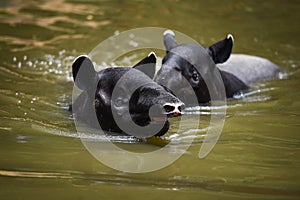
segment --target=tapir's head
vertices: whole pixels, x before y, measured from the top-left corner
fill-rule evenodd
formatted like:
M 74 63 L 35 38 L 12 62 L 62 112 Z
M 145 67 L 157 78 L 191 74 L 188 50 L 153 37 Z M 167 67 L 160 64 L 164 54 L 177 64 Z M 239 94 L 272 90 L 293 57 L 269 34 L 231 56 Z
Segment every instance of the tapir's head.
M 169 30 L 164 32 L 164 42 L 166 49 L 166 55 L 163 59 L 161 68 L 158 72 L 155 81 L 171 90 L 175 93 L 180 94 L 179 98 L 188 104 L 190 93 L 195 92 L 199 103 L 208 102 L 210 99 L 209 92 L 203 77 L 209 72 L 214 70 L 216 68 L 216 64 L 225 62 L 230 56 L 233 44 L 233 38 L 230 34 L 224 39 L 214 44 L 208 48 L 195 44 L 186 44 L 178 45 L 175 39 L 175 34 Z M 193 87 L 193 91 L 187 89 Z
M 155 72 L 155 68 L 156 58 L 154 53 L 152 53 L 133 67 L 134 68 L 122 67 L 109 68 L 96 72 L 90 59 L 86 56 L 81 56 L 76 59 L 73 64 L 73 76 L 76 86 L 85 92 L 84 98 L 91 99 L 89 100 L 82 99 L 82 108 L 80 109 L 85 119 L 89 114 L 84 112 L 94 106 L 98 121 L 102 129 L 119 132 L 122 131 L 130 135 L 135 127 L 154 127 L 156 133 L 140 132 L 140 137 L 153 135 L 160 136 L 164 134 L 168 131 L 169 127 L 168 117 L 181 115 L 181 110 L 184 104 L 177 98 L 169 92 L 163 87 L 152 80 Z M 138 133 L 134 133 L 134 135 L 139 137 Z

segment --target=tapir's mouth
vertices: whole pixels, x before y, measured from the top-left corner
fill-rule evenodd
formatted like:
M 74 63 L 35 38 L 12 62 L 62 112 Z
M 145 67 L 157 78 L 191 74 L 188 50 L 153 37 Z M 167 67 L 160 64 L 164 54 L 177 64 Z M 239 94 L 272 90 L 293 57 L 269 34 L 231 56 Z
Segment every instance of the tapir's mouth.
M 137 125 L 142 126 L 152 125 L 157 127 L 157 126 L 161 127 L 161 129 L 157 134 L 156 132 L 155 136 L 161 136 L 165 134 L 168 131 L 169 127 L 169 123 L 168 118 L 173 117 L 179 116 L 182 114 L 176 114 L 168 112 L 164 112 L 159 115 L 151 116 L 149 116 L 149 113 L 143 113 L 135 114 L 133 118 L 133 120 Z
M 141 126 L 154 125 L 157 129 L 158 127 L 157 126 L 161 127 L 161 131 L 158 131 L 160 132 L 156 134 L 156 136 L 160 136 L 164 134 L 168 131 L 169 127 L 169 123 L 168 118 L 173 117 L 181 116 L 181 110 L 184 105 L 183 103 L 166 103 L 160 108 L 162 109 L 155 109 L 144 110 L 144 112 L 135 112 L 131 113 L 131 116 L 133 120 L 137 125 Z
M 142 113 L 134 115 L 133 120 L 136 123 L 141 126 L 145 126 L 149 124 L 165 124 L 168 120 L 169 116 L 167 114 L 163 114 L 154 116 L 149 116 L 149 113 Z

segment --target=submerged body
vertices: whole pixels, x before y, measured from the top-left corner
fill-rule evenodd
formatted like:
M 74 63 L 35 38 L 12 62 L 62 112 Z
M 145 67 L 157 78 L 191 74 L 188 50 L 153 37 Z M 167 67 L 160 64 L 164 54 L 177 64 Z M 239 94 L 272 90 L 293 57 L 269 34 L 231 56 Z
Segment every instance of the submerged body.
M 281 71 L 280 67 L 279 67 L 268 59 L 250 55 L 240 54 L 231 54 L 230 58 L 224 63 L 215 65 L 217 66 L 219 70 L 227 72 L 237 77 L 242 81 L 249 86 L 253 83 L 263 80 L 277 78 L 279 74 Z

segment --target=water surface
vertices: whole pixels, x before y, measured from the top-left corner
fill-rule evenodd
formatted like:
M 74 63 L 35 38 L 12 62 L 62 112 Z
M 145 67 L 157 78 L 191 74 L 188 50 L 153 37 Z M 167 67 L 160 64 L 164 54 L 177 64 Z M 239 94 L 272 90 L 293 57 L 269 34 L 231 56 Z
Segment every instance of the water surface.
M 67 0 L 47 1 L 4 0 L 0 2 L 0 49 L 1 53 L 0 74 L 0 199 L 162 199 L 300 199 L 300 94 L 299 90 L 300 82 L 300 51 L 299 2 L 282 0 L 245 2 L 233 0 L 227 1 L 126 1 Z M 173 164 L 161 170 L 144 174 L 123 173 L 106 167 L 91 156 L 81 143 L 73 123 L 71 113 L 65 109 L 71 101 L 73 84 L 71 76 L 71 63 L 76 56 L 89 53 L 97 44 L 113 34 L 133 28 L 153 26 L 170 28 L 189 35 L 202 44 L 207 46 L 223 38 L 229 33 L 235 36 L 234 53 L 243 53 L 266 57 L 282 67 L 287 75 L 284 79 L 261 82 L 253 86 L 253 94 L 241 99 L 229 101 L 224 128 L 220 138 L 212 152 L 202 160 L 197 157 L 210 117 L 210 110 L 205 108 L 187 111 L 190 118 L 201 116 L 200 128 L 193 143 L 186 153 Z M 118 145 L 136 152 L 156 150 L 159 146 L 136 141 L 131 138 L 117 138 Z M 178 145 L 191 135 L 176 135 L 177 119 L 172 119 L 173 126 L 165 138 L 177 141 Z M 128 62 L 133 64 L 145 55 L 141 53 L 133 56 Z M 185 125 L 189 127 L 188 120 Z

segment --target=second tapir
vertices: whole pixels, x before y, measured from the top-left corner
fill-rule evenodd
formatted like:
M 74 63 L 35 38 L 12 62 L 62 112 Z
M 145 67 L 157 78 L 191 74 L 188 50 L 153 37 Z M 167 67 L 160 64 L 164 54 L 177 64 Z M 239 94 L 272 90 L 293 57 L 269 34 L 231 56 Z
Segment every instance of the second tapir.
M 113 132 L 122 132 L 139 137 L 147 137 L 153 135 L 160 136 L 165 134 L 169 128 L 169 124 L 167 117 L 177 116 L 181 115 L 181 109 L 184 104 L 177 98 L 161 86 L 152 80 L 155 70 L 156 57 L 154 53 L 150 53 L 149 55 L 138 63 L 133 68 L 127 67 L 123 67 L 107 68 L 98 72 L 95 71 L 92 61 L 86 56 L 79 56 L 74 62 L 72 66 L 74 81 L 77 87 L 83 91 L 73 103 L 72 108 L 75 119 L 80 121 L 88 125 L 93 128 L 98 128 L 100 124 L 102 130 Z M 146 134 L 144 130 L 136 133 L 132 133 L 139 127 L 144 127 L 152 125 Z M 130 123 L 133 124 L 130 130 Z
M 211 98 L 207 84 L 207 79 L 205 80 L 210 72 L 214 70 L 218 70 L 224 84 L 226 97 L 231 98 L 237 92 L 248 89 L 251 84 L 257 81 L 277 77 L 281 70 L 278 66 L 266 59 L 258 57 L 241 54 L 235 54 L 231 55 L 233 44 L 233 38 L 230 34 L 224 39 L 207 48 L 197 44 L 176 44 L 175 35 L 173 31 L 168 30 L 164 32 L 164 42 L 166 49 L 166 54 L 162 62 L 162 67 L 158 72 L 155 81 L 180 95 L 180 99 L 188 105 L 191 93 L 187 88 L 188 86 L 193 88 L 193 91 L 196 96 L 199 103 L 205 103 L 210 102 Z M 210 77 L 210 81 L 215 82 L 214 77 Z

